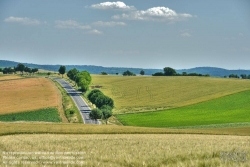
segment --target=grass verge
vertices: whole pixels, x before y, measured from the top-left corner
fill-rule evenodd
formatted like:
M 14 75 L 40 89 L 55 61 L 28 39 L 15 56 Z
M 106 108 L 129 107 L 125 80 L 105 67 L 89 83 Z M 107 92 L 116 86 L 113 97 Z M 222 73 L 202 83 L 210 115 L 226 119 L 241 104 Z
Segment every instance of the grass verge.
M 63 89 L 61 85 L 57 82 L 53 80 L 53 81 L 56 85 L 59 90 L 61 91 L 62 95 L 63 108 L 64 108 L 65 115 L 67 118 L 69 122 L 74 123 L 82 123 L 83 121 L 81 116 L 76 106 L 75 105 L 75 104 L 72 99 L 65 90 L 66 89 Z
M 250 90 L 249 90 L 223 97 L 205 102 L 200 103 L 189 106 L 168 110 L 153 112 L 140 113 L 130 114 L 126 114 L 116 115 L 119 121 L 124 125 L 134 126 L 157 127 L 172 127 L 195 126 L 217 124 L 239 123 L 244 122 L 250 122 Z
M 0 121 L 12 122 L 17 121 L 35 121 L 52 122 L 61 122 L 61 118 L 59 117 L 58 110 L 55 108 L 48 108 L 46 109 L 41 109 L 33 111 L 24 112 L 16 113 L 1 115 L 0 116 Z

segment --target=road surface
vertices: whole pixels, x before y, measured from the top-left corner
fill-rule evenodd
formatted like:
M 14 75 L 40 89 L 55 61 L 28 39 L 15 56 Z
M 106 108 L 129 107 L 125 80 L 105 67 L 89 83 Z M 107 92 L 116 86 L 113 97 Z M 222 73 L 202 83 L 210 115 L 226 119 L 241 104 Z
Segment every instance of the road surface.
M 84 122 L 84 124 L 100 124 L 100 122 L 98 121 L 93 120 L 89 118 L 89 114 L 91 110 L 87 104 L 84 100 L 80 95 L 81 92 L 76 91 L 70 84 L 63 79 L 59 78 L 54 78 L 54 80 L 58 82 L 67 92 L 71 97 L 75 103 L 79 111 L 80 112 Z

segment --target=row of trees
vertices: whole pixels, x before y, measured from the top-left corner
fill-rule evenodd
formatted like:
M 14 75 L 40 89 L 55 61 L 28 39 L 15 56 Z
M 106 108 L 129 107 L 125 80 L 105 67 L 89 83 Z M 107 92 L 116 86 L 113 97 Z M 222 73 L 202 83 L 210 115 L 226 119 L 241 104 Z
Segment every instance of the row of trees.
M 103 94 L 100 90 L 96 89 L 93 89 L 87 96 L 87 97 L 91 103 L 95 104 L 97 108 L 93 109 L 90 113 L 90 118 L 93 119 L 98 120 L 96 119 L 101 119 L 105 120 L 105 121 L 107 125 L 107 122 L 108 118 L 112 116 L 112 110 L 114 107 L 114 100 L 109 97 Z
M 76 83 L 74 84 L 77 85 L 82 91 L 86 92 L 88 89 L 92 79 L 89 73 L 90 72 L 84 71 L 80 72 L 75 68 L 73 69 L 72 69 L 67 72 L 67 76 Z M 61 73 L 63 75 L 60 71 L 60 70 L 59 68 L 59 73 Z
M 21 63 L 19 63 L 16 67 L 12 68 L 11 67 L 7 67 L 3 69 L 0 68 L 0 72 L 3 72 L 3 74 L 12 74 L 18 72 L 18 71 L 21 72 L 22 76 L 23 75 L 25 71 L 27 73 L 25 74 L 30 74 L 30 76 L 33 72 L 33 74 L 37 72 L 38 72 L 38 68 L 30 68 L 26 66 Z
M 239 78 L 246 79 L 250 79 L 250 75 L 242 74 L 239 76 L 236 74 L 230 74 L 228 77 L 231 78 Z M 226 77 L 228 76 L 224 76 L 224 78 L 228 78 Z
M 176 70 L 170 67 L 166 67 L 162 70 L 165 72 L 158 72 L 154 74 L 151 75 L 154 76 L 209 76 L 209 74 L 204 75 L 195 73 L 190 73 L 184 72 L 181 74 L 180 74 L 175 71 Z

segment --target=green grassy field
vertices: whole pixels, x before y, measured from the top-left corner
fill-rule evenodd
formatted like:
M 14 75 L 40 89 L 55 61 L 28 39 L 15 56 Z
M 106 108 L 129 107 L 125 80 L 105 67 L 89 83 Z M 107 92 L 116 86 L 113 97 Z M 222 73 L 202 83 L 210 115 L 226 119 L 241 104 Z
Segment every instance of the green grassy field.
M 118 76 L 114 76 L 92 75 L 92 86 L 102 86 L 101 90 L 108 96 L 114 99 L 115 103 L 114 113 L 128 113 L 133 112 L 152 111 L 175 108 L 194 104 L 210 100 L 228 95 L 250 89 L 250 80 L 230 79 L 221 78 L 203 77 L 162 77 L 142 76 L 130 77 Z
M 49 108 L 45 109 L 41 109 L 33 111 L 25 112 L 16 113 L 0 115 L 0 121 L 14 122 L 15 121 L 35 121 L 52 122 L 61 122 L 61 119 L 56 108 Z
M 194 126 L 202 125 L 221 124 L 233 123 L 246 122 L 250 122 L 250 92 L 249 90 L 208 101 L 188 106 L 179 108 L 161 111 L 131 114 L 126 114 L 116 115 L 119 121 L 125 125 L 135 126 L 156 127 L 171 127 Z

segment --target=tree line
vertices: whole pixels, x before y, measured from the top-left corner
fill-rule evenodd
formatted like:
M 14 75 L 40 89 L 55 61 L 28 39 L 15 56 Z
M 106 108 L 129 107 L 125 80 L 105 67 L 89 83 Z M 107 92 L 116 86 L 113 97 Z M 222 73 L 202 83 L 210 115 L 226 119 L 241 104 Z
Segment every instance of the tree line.
M 80 89 L 81 90 L 84 92 L 85 92 L 89 89 L 89 85 L 90 85 L 92 79 L 89 73 L 90 72 L 84 71 L 79 72 L 81 71 L 79 71 L 75 68 L 72 69 L 67 72 L 67 76 L 73 81 L 75 82 L 75 86 L 76 84 Z M 65 66 L 61 66 L 59 69 L 59 73 L 62 74 L 62 78 L 63 76 L 63 75 L 66 71 L 66 70 Z
M 243 74 L 242 73 L 239 77 L 237 74 L 230 74 L 228 77 L 231 78 L 237 78 L 246 79 L 250 79 L 250 73 L 249 75 Z M 224 76 L 224 78 L 228 78 L 226 77 L 228 76 Z
M 3 69 L 0 68 L 0 72 L 3 72 L 3 74 L 11 74 L 15 73 L 16 74 L 17 72 L 21 72 L 22 76 L 24 73 L 24 71 L 27 75 L 30 74 L 30 76 L 33 72 L 33 74 L 37 72 L 38 72 L 38 68 L 30 68 L 26 66 L 21 63 L 18 64 L 18 65 L 13 68 L 9 67 L 6 67 Z
M 195 73 L 190 73 L 184 72 L 181 74 L 177 73 L 176 70 L 170 67 L 165 67 L 164 69 L 163 67 L 163 72 L 157 72 L 154 74 L 151 75 L 154 76 L 204 76 L 208 77 L 211 75 L 207 74 L 206 75 Z
M 94 120 L 101 119 L 105 120 L 105 121 L 107 125 L 107 122 L 108 118 L 112 116 L 112 110 L 114 107 L 114 103 L 113 99 L 105 95 L 98 89 L 93 89 L 87 96 L 87 97 L 92 104 L 96 104 L 94 105 L 98 108 L 92 109 L 89 115 L 91 119 L 96 119 Z

